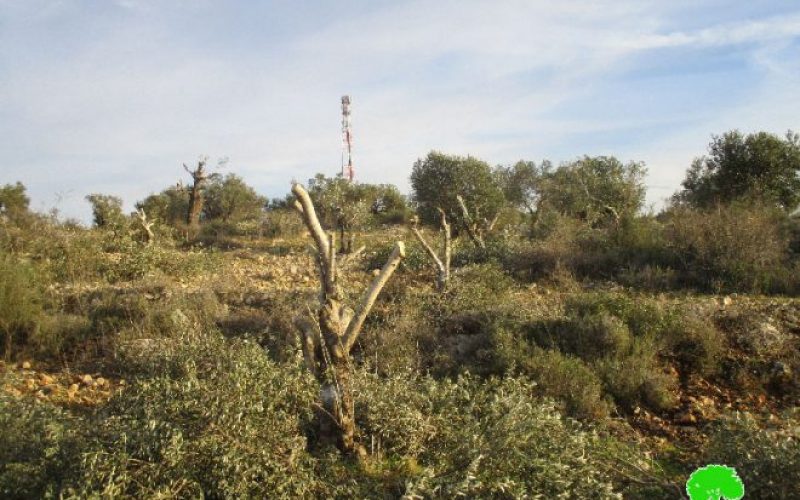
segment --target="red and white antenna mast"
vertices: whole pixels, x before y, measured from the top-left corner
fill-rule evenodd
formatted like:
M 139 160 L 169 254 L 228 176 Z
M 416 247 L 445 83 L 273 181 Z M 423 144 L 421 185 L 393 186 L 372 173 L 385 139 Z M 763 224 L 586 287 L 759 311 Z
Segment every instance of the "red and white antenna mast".
M 342 154 L 342 177 L 348 179 L 351 183 L 354 178 L 354 169 L 352 159 L 352 137 L 350 115 L 350 97 L 346 95 L 341 98 L 342 110 L 342 133 L 343 137 Z

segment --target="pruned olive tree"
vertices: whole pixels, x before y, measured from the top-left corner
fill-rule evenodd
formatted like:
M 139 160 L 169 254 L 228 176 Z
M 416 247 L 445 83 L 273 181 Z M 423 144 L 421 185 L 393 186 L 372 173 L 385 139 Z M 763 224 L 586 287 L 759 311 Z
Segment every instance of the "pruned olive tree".
M 445 212 L 439 208 L 441 231 L 443 234 L 443 245 L 441 258 L 425 239 L 417 226 L 419 219 L 415 217 L 412 221 L 411 231 L 423 247 L 433 262 L 437 270 L 436 289 L 439 292 L 444 292 L 447 288 L 450 276 L 450 267 L 452 248 L 450 226 L 447 221 Z
M 149 219 L 144 209 L 139 207 L 135 213 L 137 218 L 138 228 L 141 229 L 141 234 L 145 245 L 150 246 L 156 238 L 152 229 L 155 224 L 155 220 Z
M 347 456 L 360 457 L 366 452 L 355 440 L 354 404 L 351 389 L 351 365 L 350 352 L 358 337 L 365 319 L 382 289 L 405 255 L 403 242 L 398 241 L 392 253 L 376 278 L 372 282 L 355 311 L 343 303 L 343 296 L 340 286 L 334 233 L 325 233 L 321 226 L 313 203 L 307 191 L 299 184 L 293 184 L 292 191 L 295 197 L 294 207 L 300 214 L 314 242 L 320 285 L 319 304 L 314 315 L 300 316 L 294 321 L 301 333 L 301 344 L 306 366 L 320 384 L 320 403 L 317 413 L 320 441 L 333 443 Z
M 471 214 L 462 196 L 458 195 L 456 196 L 461 212 L 463 225 L 469 237 L 478 248 L 482 249 L 486 249 L 485 237 L 492 232 L 500 215 L 498 211 L 491 220 L 481 216 L 480 208 L 476 207 L 473 214 Z

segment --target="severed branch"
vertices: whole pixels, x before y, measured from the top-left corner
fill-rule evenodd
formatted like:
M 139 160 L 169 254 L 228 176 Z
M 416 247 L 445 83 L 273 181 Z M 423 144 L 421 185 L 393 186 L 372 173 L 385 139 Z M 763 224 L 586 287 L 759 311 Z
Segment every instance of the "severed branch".
M 377 297 L 386 283 L 398 266 L 400 262 L 405 256 L 405 250 L 403 241 L 397 241 L 392 253 L 379 274 L 373 281 L 362 300 L 354 317 L 349 323 L 345 332 L 343 342 L 346 352 L 349 352 L 356 340 L 359 334 L 364 321 L 367 315 L 371 309 Z
M 320 374 L 320 367 L 316 357 L 316 353 L 319 346 L 319 340 L 318 326 L 308 317 L 302 316 L 298 316 L 294 321 L 295 326 L 301 331 L 301 345 L 304 358 L 307 369 L 317 378 Z

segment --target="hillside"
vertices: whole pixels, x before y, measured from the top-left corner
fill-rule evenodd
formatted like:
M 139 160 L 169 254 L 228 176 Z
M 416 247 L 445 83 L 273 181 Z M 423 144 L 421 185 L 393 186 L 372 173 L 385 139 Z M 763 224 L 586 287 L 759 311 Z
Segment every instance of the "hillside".
M 271 238 L 228 237 L 210 248 L 174 246 L 168 239 L 151 246 L 123 242 L 106 232 L 40 222 L 39 230 L 18 238 L 16 257 L 4 256 L 4 277 L 30 266 L 38 294 L 37 329 L 13 349 L 13 360 L 2 363 L 2 490 L 5 496 L 29 497 L 58 492 L 79 496 L 95 493 L 137 496 L 256 496 L 278 492 L 288 496 L 451 496 L 460 492 L 481 496 L 517 496 L 526 491 L 598 492 L 598 496 L 674 497 L 693 468 L 718 459 L 736 466 L 750 488 L 765 478 L 790 488 L 798 457 L 797 424 L 800 301 L 794 298 L 734 293 L 721 295 L 684 291 L 649 292 L 605 281 L 579 280 L 563 269 L 533 280 L 517 259 L 531 249 L 524 240 L 506 240 L 491 253 L 476 254 L 468 240 L 457 239 L 451 288 L 442 295 L 433 290 L 434 270 L 407 227 L 378 228 L 358 237 L 368 250 L 343 268 L 345 300 L 356 301 L 383 262 L 391 241 L 406 240 L 406 259 L 379 298 L 354 349 L 354 394 L 359 439 L 369 455 L 356 466 L 336 458 L 334 450 L 313 446 L 313 384 L 304 368 L 292 319 L 313 304 L 320 285 L 304 233 Z

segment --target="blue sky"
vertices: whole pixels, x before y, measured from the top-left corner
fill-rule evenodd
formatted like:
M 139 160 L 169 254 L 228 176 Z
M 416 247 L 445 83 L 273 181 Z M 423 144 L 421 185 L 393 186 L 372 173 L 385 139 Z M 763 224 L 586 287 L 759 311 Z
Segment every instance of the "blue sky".
M 352 95 L 356 175 L 363 182 L 392 183 L 407 191 L 411 165 L 430 150 L 480 157 L 491 164 L 509 164 L 519 159 L 565 161 L 584 155 L 612 154 L 624 160 L 644 161 L 648 167 L 648 202 L 657 206 L 677 188 L 691 159 L 704 153 L 712 135 L 730 130 L 783 132 L 800 129 L 800 3 L 793 1 L 650 0 L 576 1 L 315 1 L 0 0 L 0 184 L 20 180 L 28 187 L 35 210 L 58 208 L 64 216 L 89 219 L 88 193 L 99 192 L 121 196 L 130 210 L 136 200 L 186 178 L 180 166 L 204 155 L 230 158 L 223 172 L 234 172 L 269 197 L 285 195 L 292 179 L 305 180 L 318 171 L 333 175 L 340 167 L 340 95 Z

